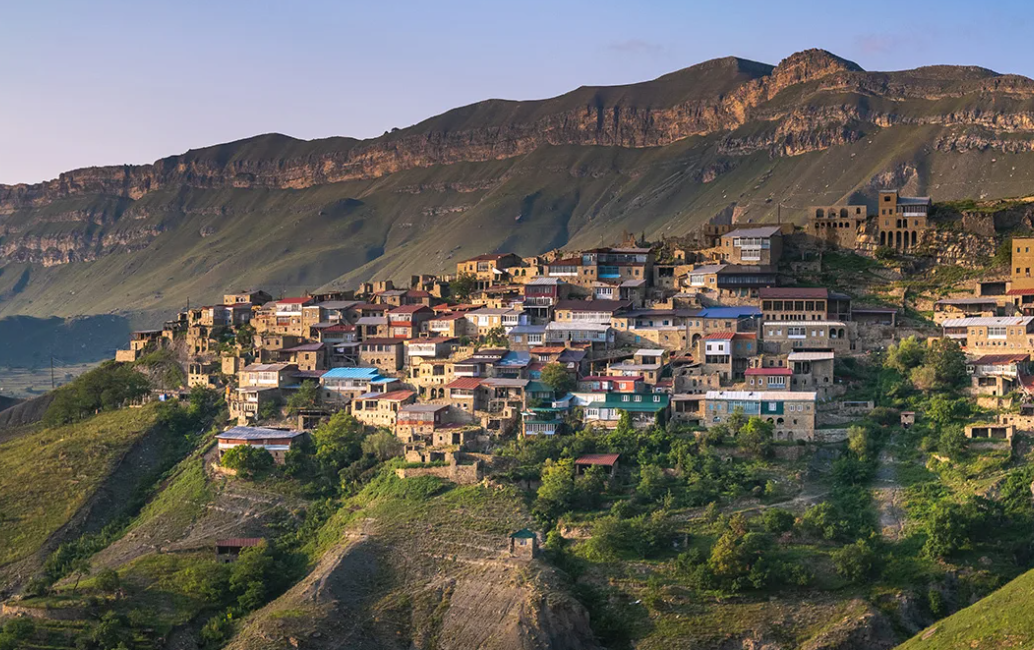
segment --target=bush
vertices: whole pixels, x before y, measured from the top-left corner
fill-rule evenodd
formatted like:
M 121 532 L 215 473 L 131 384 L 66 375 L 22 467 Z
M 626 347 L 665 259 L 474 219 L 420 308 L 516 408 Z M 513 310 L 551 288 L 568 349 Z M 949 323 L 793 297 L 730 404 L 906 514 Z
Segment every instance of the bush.
M 779 534 L 789 532 L 793 529 L 795 522 L 795 516 L 789 511 L 777 508 L 770 508 L 763 513 L 762 518 L 762 523 L 765 530 L 770 533 Z
M 832 560 L 838 575 L 858 585 L 874 575 L 878 566 L 879 560 L 878 556 L 867 541 L 859 539 L 854 543 L 843 547 L 832 554 Z
M 374 456 L 377 460 L 382 462 L 401 454 L 403 450 L 403 445 L 396 436 L 389 431 L 385 430 L 380 430 L 363 440 L 361 444 L 361 448 L 364 453 Z
M 117 592 L 120 588 L 120 578 L 118 573 L 114 570 L 110 568 L 106 568 L 96 575 L 94 586 L 99 590 L 106 593 L 112 593 Z
M 274 465 L 274 460 L 271 454 L 263 448 L 249 445 L 238 445 L 224 452 L 221 459 L 221 464 L 226 467 L 235 470 L 242 476 L 251 477 L 271 469 Z

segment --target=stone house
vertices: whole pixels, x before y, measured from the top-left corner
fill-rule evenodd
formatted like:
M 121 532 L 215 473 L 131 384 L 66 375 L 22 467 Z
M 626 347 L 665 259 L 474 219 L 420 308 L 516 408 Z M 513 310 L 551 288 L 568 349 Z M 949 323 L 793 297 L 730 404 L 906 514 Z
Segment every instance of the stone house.
M 840 206 L 812 206 L 809 210 L 809 218 L 804 231 L 811 237 L 828 246 L 854 250 L 858 246 L 859 235 L 863 233 L 868 215 L 867 207 L 863 205 L 844 205 Z
M 376 367 L 389 374 L 396 373 L 404 367 L 405 356 L 404 343 L 403 339 L 387 338 L 373 338 L 361 340 L 359 347 L 359 360 L 362 365 Z
M 513 533 L 509 537 L 509 555 L 513 557 L 525 560 L 530 560 L 536 557 L 538 550 L 538 544 L 537 535 L 533 532 L 527 529 L 522 529 Z
M 351 415 L 367 426 L 388 428 L 394 432 L 399 414 L 403 406 L 413 403 L 415 398 L 415 392 L 406 390 L 396 390 L 391 392 L 377 393 L 369 393 L 359 396 L 352 400 L 350 407 Z
M 812 441 L 815 436 L 816 402 L 817 394 L 813 392 L 769 391 L 740 391 L 718 390 L 705 393 L 703 424 L 709 428 L 724 422 L 736 411 L 741 411 L 746 418 L 759 417 L 774 425 L 774 436 L 776 440 L 794 441 L 799 440 Z
M 1027 354 L 1034 348 L 1034 316 L 1015 316 L 1009 317 L 947 319 L 941 323 L 944 336 L 957 341 L 969 354 Z
M 908 250 L 916 248 L 922 240 L 923 234 L 928 229 L 928 217 L 933 201 L 928 197 L 901 197 L 897 190 L 885 190 L 879 192 L 878 201 L 877 228 L 879 232 L 880 245 L 900 250 Z
M 847 295 L 829 291 L 825 288 L 783 287 L 760 288 L 759 295 L 761 302 L 762 316 L 765 321 L 846 321 L 851 319 L 851 298 Z
M 797 323 L 790 321 L 773 321 L 763 323 L 763 348 L 766 353 L 775 354 L 786 354 L 795 350 L 832 350 L 839 354 L 849 353 L 853 348 L 854 329 L 849 324 L 841 321 L 804 321 Z
M 482 255 L 457 263 L 457 275 L 471 275 L 476 279 L 478 291 L 489 287 L 508 282 L 511 268 L 522 266 L 522 259 L 514 253 L 495 253 Z
M 296 431 L 244 426 L 236 426 L 216 436 L 220 461 L 227 451 L 235 447 L 243 445 L 265 449 L 272 456 L 275 463 L 280 465 L 284 464 L 287 452 L 301 441 L 308 434 L 303 431 Z
M 721 240 L 720 253 L 723 261 L 733 264 L 775 266 L 780 262 L 783 246 L 781 226 L 761 226 L 749 228 L 738 228 L 722 236 Z

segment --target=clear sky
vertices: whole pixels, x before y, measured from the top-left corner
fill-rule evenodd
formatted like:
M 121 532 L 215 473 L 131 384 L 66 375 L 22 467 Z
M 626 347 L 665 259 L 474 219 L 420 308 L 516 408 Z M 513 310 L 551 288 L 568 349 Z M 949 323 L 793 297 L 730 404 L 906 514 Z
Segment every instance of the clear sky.
M 0 183 L 31 182 L 52 178 L 64 170 L 93 165 L 148 162 L 189 149 L 273 131 L 305 139 L 337 135 L 369 137 L 484 98 L 532 99 L 553 96 L 582 85 L 615 84 L 645 80 L 711 58 L 732 55 L 773 63 L 800 49 L 819 46 L 873 70 L 893 70 L 938 63 L 971 64 L 1034 77 L 1029 0 L 864 1 L 642 0 L 545 1 L 439 0 L 392 1 L 267 0 L 0 0 Z

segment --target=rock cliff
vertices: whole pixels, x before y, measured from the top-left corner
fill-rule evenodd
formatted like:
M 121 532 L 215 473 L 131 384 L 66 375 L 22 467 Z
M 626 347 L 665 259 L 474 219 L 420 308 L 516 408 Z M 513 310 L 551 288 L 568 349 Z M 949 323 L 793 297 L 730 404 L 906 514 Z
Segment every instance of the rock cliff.
M 55 180 L 29 185 L 0 186 L 0 214 L 46 205 L 66 197 L 100 195 L 138 199 L 152 192 L 180 187 L 297 189 L 344 181 L 379 178 L 402 170 L 460 163 L 498 160 L 524 155 L 544 146 L 662 147 L 691 137 L 728 134 L 721 151 L 740 155 L 763 149 L 776 156 L 793 156 L 856 140 L 869 128 L 902 124 L 959 127 L 964 131 L 941 135 L 934 144 L 938 150 L 998 149 L 1005 151 L 1032 151 L 1034 139 L 1010 137 L 1016 134 L 1034 135 L 1034 81 L 972 67 L 937 66 L 895 73 L 869 73 L 855 64 L 821 50 L 809 50 L 792 55 L 773 67 L 734 58 L 718 59 L 649 82 L 614 88 L 583 88 L 554 99 L 537 102 L 488 101 L 455 110 L 416 125 L 365 142 L 339 137 L 305 143 L 281 135 L 270 135 L 172 156 L 149 165 L 88 168 L 67 172 Z M 737 130 L 751 122 L 761 123 L 760 132 L 740 134 Z

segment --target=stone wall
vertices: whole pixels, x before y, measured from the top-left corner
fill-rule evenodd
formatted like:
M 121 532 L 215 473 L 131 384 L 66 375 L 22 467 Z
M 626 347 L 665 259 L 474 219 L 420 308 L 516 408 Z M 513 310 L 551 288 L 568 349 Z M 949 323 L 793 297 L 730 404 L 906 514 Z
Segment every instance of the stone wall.
M 396 475 L 403 479 L 421 476 L 435 476 L 462 485 L 476 484 L 482 480 L 481 462 L 476 461 L 469 465 L 454 464 L 437 467 L 401 468 L 395 470 Z

